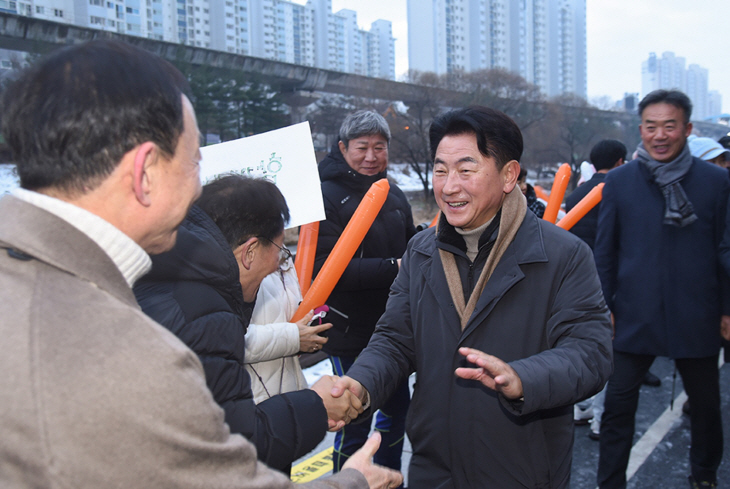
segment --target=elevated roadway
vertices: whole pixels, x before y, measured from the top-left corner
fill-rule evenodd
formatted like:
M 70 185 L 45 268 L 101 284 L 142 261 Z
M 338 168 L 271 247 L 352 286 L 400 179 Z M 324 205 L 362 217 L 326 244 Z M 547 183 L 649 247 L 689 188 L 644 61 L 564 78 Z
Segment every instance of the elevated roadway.
M 37 53 L 45 53 L 62 46 L 71 45 L 95 39 L 117 39 L 145 49 L 171 61 L 178 61 L 225 70 L 235 70 L 258 75 L 284 93 L 289 92 L 322 92 L 390 100 L 410 100 L 418 93 L 420 87 L 410 84 L 292 64 L 277 61 L 150 39 L 107 31 L 77 26 L 0 12 L 0 48 Z

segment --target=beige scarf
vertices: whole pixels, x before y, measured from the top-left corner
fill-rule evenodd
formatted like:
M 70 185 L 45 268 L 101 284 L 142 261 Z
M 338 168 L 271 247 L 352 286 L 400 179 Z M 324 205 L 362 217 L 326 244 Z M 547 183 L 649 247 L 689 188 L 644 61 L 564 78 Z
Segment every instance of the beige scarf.
M 513 191 L 506 196 L 502 205 L 502 212 L 497 239 L 467 304 L 465 302 L 462 283 L 454 255 L 442 249 L 439 250 L 451 296 L 460 318 L 462 332 L 475 309 L 478 300 L 486 284 L 507 248 L 512 242 L 524 218 L 527 207 L 526 200 L 518 186 L 514 186 Z

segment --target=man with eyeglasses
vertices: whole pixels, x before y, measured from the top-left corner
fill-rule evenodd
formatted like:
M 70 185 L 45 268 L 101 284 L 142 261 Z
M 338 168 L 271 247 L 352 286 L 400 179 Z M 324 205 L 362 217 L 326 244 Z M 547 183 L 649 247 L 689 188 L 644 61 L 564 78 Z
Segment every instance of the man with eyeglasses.
M 171 251 L 153 257 L 152 271 L 140 280 L 134 288 L 135 295 L 144 312 L 174 333 L 198 355 L 204 367 L 207 382 L 216 402 L 224 409 L 226 422 L 232 431 L 245 436 L 256 444 L 259 460 L 287 474 L 293 461 L 311 451 L 323 438 L 327 429 L 339 429 L 346 423 L 341 420 L 355 418 L 361 410 L 359 400 L 333 400 L 330 393 L 335 377 L 325 376 L 308 389 L 273 396 L 257 405 L 254 401 L 249 374 L 244 367 L 248 349 L 246 333 L 256 302 L 257 293 L 263 280 L 292 255 L 283 247 L 284 227 L 290 216 L 285 199 L 277 187 L 267 180 L 227 175 L 204 186 L 202 193 L 180 227 L 176 245 Z M 327 340 L 316 335 L 330 326 L 312 326 L 310 342 L 318 348 Z

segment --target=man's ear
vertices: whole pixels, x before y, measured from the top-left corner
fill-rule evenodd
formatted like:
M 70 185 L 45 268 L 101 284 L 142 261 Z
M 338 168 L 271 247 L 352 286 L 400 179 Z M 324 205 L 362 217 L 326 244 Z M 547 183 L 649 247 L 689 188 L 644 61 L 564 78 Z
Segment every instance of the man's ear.
M 345 144 L 341 140 L 338 142 L 338 146 L 342 155 L 344 156 L 347 150 L 347 148 Z
M 250 270 L 258 252 L 260 247 L 260 240 L 256 237 L 251 237 L 246 241 L 234 250 L 234 254 L 238 260 L 246 270 Z
M 504 183 L 503 190 L 506 193 L 510 193 L 514 188 L 516 184 L 519 177 L 520 169 L 520 163 L 516 160 L 511 160 L 506 163 L 502 169 L 501 174 Z
M 151 199 L 150 195 L 153 181 L 151 169 L 155 164 L 159 157 L 159 152 L 157 146 L 151 142 L 145 142 L 132 150 L 134 153 L 134 166 L 133 185 L 135 196 L 140 204 L 148 208 L 151 204 Z

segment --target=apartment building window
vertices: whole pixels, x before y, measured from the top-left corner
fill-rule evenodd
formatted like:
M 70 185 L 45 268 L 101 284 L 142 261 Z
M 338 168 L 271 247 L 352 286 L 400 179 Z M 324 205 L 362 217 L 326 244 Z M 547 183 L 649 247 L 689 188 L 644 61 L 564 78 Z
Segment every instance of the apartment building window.
M 90 16 L 90 24 L 95 25 L 105 25 L 106 21 L 106 19 L 99 17 L 94 16 Z
M 54 16 L 59 17 L 63 17 L 63 10 L 58 9 L 54 9 Z
M 98 6 L 103 6 L 104 4 L 103 0 L 89 0 L 89 4 L 91 5 Z
M 114 9 L 115 5 L 113 4 L 115 3 L 109 2 L 106 3 L 107 8 L 112 9 Z
M 44 7 L 42 6 L 36 6 L 36 13 L 39 14 L 44 14 Z

